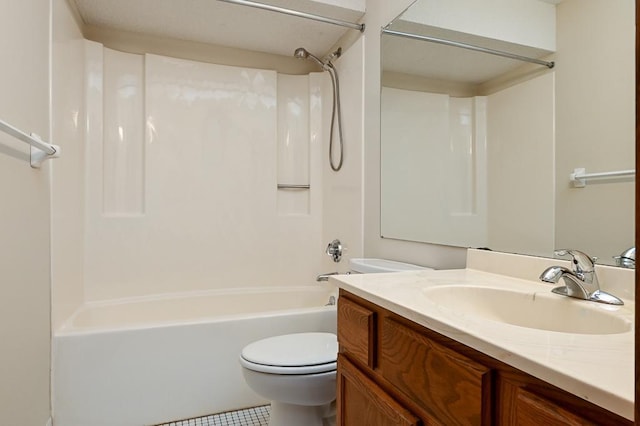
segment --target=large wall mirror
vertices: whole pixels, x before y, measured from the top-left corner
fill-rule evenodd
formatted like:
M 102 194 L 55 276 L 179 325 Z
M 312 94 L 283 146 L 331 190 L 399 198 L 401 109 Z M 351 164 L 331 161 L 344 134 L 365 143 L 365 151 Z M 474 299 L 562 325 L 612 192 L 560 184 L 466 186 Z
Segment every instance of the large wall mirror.
M 552 24 L 530 31 L 542 41 L 502 40 L 433 25 L 420 19 L 427 15 L 437 15 L 437 0 L 418 0 L 386 29 L 487 47 L 547 62 L 555 61 L 555 68 L 398 35 L 382 34 L 381 157 L 381 237 L 464 247 L 484 247 L 497 251 L 552 257 L 554 248 L 575 248 L 597 257 L 602 264 L 617 264 L 615 257 L 634 246 L 635 193 L 635 0 L 517 0 L 513 7 L 531 7 L 522 11 L 524 17 L 539 16 Z M 610 175 L 571 181 L 570 176 L 578 168 L 589 174 L 614 173 Z

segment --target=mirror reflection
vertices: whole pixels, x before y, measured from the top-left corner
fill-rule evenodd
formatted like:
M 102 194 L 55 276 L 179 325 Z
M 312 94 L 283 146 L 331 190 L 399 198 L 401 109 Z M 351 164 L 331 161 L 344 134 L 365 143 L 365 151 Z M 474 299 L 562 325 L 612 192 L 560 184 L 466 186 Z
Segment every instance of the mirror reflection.
M 521 0 L 513 10 L 498 12 L 484 28 L 457 20 L 459 27 L 452 28 L 430 1 L 419 0 L 388 26 L 388 30 L 479 46 L 556 64 L 552 67 L 387 33 L 382 35 L 381 142 L 381 233 L 382 237 L 465 247 L 484 247 L 498 251 L 552 257 L 555 248 L 576 248 L 599 258 L 599 263 L 634 267 L 634 262 L 635 126 L 635 5 L 633 0 L 550 1 Z M 588 174 L 586 179 L 571 179 L 574 173 Z M 520 24 L 517 28 L 509 27 L 514 20 Z

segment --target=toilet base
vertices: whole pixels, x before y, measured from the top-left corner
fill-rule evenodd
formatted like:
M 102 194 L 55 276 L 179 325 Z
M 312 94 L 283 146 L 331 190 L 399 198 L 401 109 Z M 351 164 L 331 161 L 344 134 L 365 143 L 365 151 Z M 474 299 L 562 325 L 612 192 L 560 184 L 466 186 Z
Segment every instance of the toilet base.
M 269 426 L 298 426 L 302 425 L 309 426 L 335 426 L 335 402 L 319 406 L 306 406 L 290 404 L 274 401 L 271 404 Z

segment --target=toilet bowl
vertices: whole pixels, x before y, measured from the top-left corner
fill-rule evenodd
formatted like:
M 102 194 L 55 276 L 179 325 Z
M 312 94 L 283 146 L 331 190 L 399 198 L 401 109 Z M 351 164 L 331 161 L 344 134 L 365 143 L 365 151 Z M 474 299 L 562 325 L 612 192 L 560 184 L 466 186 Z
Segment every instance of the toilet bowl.
M 336 375 L 338 346 L 336 334 L 330 333 L 321 333 L 314 332 L 290 334 L 272 337 L 260 340 L 247 345 L 242 351 L 240 361 L 246 383 L 257 394 L 271 401 L 271 406 L 269 426 L 323 426 L 332 415 L 332 403 L 336 397 Z
M 242 350 L 240 361 L 246 384 L 260 396 L 271 401 L 271 408 L 269 426 L 325 426 L 335 424 L 336 373 L 338 345 L 336 334 L 311 332 L 275 336 L 251 343 Z M 373 273 L 431 269 L 425 267 L 382 259 L 350 259 L 350 270 L 354 273 Z

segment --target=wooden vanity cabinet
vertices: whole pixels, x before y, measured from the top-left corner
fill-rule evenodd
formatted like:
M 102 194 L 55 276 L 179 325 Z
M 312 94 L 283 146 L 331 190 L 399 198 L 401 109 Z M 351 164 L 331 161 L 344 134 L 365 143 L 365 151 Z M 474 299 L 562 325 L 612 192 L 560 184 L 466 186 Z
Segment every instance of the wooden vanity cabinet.
M 338 305 L 338 334 L 339 348 L 337 379 L 337 423 L 344 426 L 433 425 L 536 425 L 632 425 L 632 422 L 448 338 L 341 289 Z

